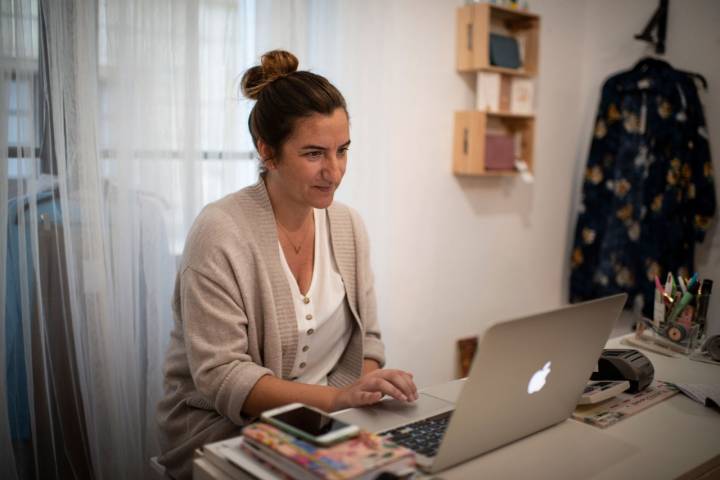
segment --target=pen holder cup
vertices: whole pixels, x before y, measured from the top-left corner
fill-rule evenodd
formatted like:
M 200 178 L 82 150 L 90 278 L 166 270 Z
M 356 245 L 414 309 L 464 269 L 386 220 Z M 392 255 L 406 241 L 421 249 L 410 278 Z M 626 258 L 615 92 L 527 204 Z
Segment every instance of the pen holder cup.
M 659 326 L 654 325 L 650 328 L 644 328 L 647 324 L 639 324 L 643 326 L 636 329 L 636 335 L 651 340 L 655 343 L 665 347 L 670 350 L 687 355 L 691 353 L 696 349 L 701 347 L 703 339 L 701 337 L 699 324 L 688 325 L 683 323 L 665 321 Z

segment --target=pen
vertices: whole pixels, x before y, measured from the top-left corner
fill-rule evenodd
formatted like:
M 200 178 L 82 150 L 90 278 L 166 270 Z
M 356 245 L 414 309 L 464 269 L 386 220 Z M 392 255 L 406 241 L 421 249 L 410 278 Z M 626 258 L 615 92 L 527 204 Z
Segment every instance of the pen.
M 654 279 L 655 280 L 656 288 L 663 296 L 665 295 L 665 291 L 659 280 L 658 276 L 656 275 Z
M 655 278 L 656 288 L 661 295 L 665 302 L 666 303 L 670 306 L 673 304 L 674 300 L 663 287 L 659 280 L 659 279 L 656 275 Z
M 660 326 L 664 319 L 665 315 L 665 291 L 660 283 L 659 279 L 656 274 L 655 279 L 656 289 L 654 298 L 653 321 L 653 325 L 656 330 L 660 328 Z
M 682 275 L 678 275 L 678 284 L 683 295 L 687 293 L 688 291 L 686 283 Z

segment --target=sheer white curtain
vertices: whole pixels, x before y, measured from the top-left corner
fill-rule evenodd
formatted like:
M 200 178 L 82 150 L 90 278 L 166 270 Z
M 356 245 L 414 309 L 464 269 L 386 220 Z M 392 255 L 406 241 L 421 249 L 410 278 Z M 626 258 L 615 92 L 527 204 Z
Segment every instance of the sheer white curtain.
M 238 98 L 238 76 L 267 49 L 282 47 L 303 53 L 307 36 L 306 1 L 199 0 L 2 0 L 0 78 L 0 293 L 4 305 L 0 332 L 0 478 L 146 478 L 148 458 L 158 452 L 155 437 L 155 407 L 162 390 L 162 360 L 172 324 L 170 301 L 177 255 L 181 253 L 187 228 L 204 204 L 256 181 L 257 169 L 246 123 L 251 103 Z
M 33 371 L 33 361 L 41 358 L 30 354 L 33 350 L 29 336 L 22 334 L 30 329 L 34 312 L 30 300 L 38 275 L 37 269 L 28 268 L 38 256 L 38 235 L 28 235 L 27 223 L 38 222 L 37 206 L 33 201 L 25 205 L 24 198 L 36 195 L 44 182 L 35 150 L 39 148 L 37 113 L 38 101 L 34 94 L 38 86 L 38 3 L 30 0 L 15 0 L 0 3 L 0 222 L 0 304 L 2 308 L 0 322 L 0 477 L 13 479 L 22 472 L 14 458 L 25 460 L 34 423 L 29 406 L 35 403 L 33 382 L 27 380 Z M 43 413 L 43 405 L 39 405 L 39 412 Z

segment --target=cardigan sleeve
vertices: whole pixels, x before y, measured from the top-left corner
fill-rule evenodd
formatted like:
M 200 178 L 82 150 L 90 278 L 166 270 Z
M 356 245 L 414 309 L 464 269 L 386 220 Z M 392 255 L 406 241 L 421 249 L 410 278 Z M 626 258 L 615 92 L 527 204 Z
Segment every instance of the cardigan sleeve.
M 180 288 L 184 339 L 191 374 L 198 392 L 209 401 L 218 412 L 238 425 L 245 423 L 241 411 L 246 398 L 257 381 L 264 375 L 273 375 L 272 371 L 253 362 L 248 352 L 247 319 L 241 306 L 222 284 L 222 278 L 212 278 L 188 267 L 182 272 Z
M 358 301 L 364 327 L 363 350 L 363 357 L 377 361 L 382 368 L 385 364 L 385 350 L 381 335 L 377 314 L 376 296 L 374 286 L 374 276 L 371 268 L 368 236 L 363 222 L 358 213 L 350 208 L 353 226 L 355 231 L 357 252 L 357 269 Z

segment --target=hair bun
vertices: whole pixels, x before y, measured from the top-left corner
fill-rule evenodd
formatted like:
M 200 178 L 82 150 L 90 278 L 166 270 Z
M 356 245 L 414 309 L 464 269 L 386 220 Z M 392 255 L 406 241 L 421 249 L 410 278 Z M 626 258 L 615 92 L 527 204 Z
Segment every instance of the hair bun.
M 274 81 L 290 74 L 296 71 L 299 63 L 297 58 L 291 53 L 283 50 L 273 50 L 262 55 L 261 60 L 261 65 L 255 66 L 247 70 L 244 74 L 241 81 L 241 86 L 244 96 L 253 100 L 257 100 L 260 94 L 265 87 Z

